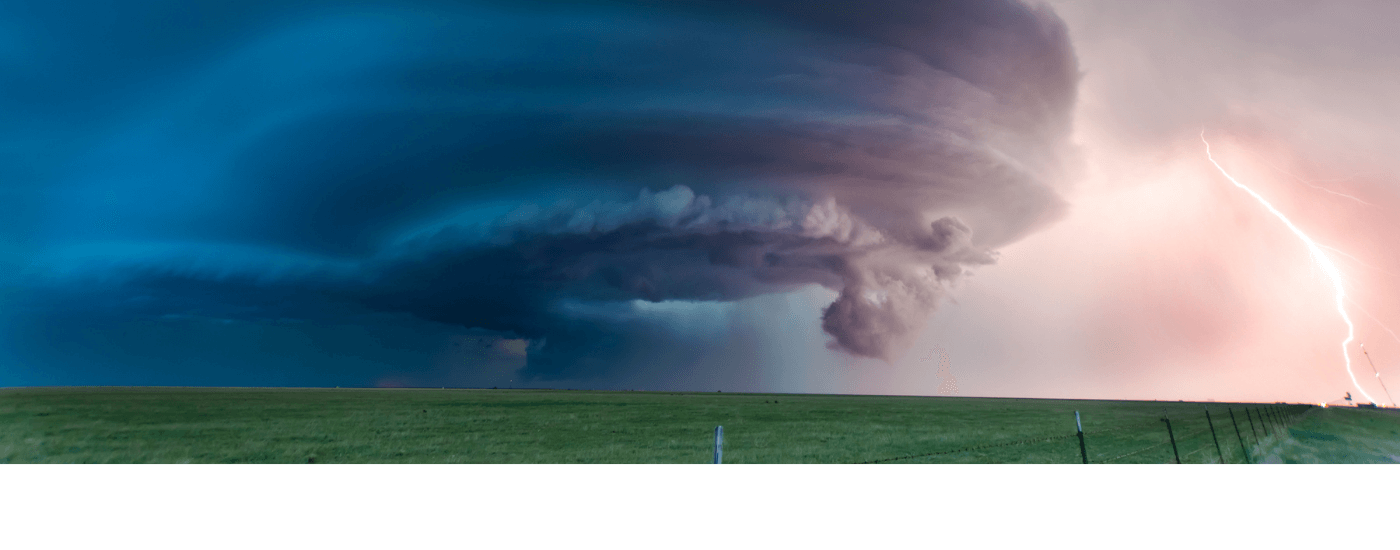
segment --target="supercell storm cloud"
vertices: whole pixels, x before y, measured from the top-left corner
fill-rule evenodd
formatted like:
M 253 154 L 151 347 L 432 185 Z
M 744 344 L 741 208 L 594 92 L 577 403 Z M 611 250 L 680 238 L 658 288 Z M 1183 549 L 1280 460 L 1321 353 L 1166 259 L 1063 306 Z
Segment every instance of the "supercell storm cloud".
M 15 34 L 0 100 L 15 122 L 0 138 L 14 146 L 0 167 L 8 181 L 6 264 L 14 274 L 4 283 L 25 292 L 13 310 L 40 317 L 83 309 L 111 319 L 206 317 L 248 321 L 317 323 L 353 312 L 405 317 L 528 342 L 528 376 L 543 380 L 588 368 L 587 358 L 618 356 L 647 330 L 597 315 L 634 301 L 725 302 L 819 285 L 838 293 L 819 320 L 833 347 L 858 356 L 895 359 L 966 270 L 995 262 L 995 250 L 1056 219 L 1078 72 L 1064 26 L 1048 7 L 1011 1 L 964 1 L 414 2 L 242 2 L 209 12 L 175 1 L 69 18 L 46 3 L 21 2 L 0 12 L 46 35 Z

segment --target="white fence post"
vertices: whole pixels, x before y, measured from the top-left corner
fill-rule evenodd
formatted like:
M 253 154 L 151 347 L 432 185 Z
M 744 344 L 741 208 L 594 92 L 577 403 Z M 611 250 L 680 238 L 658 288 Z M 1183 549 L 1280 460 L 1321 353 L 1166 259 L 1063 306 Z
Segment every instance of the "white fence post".
M 1085 444 L 1085 437 L 1082 428 L 1082 424 L 1080 418 L 1080 414 L 1077 409 L 1075 412 L 1076 427 L 1083 464 L 1088 464 L 1089 460 L 1087 454 L 1087 450 Z
M 723 444 L 723 426 L 717 426 L 715 430 L 714 449 L 713 464 L 722 464 Z

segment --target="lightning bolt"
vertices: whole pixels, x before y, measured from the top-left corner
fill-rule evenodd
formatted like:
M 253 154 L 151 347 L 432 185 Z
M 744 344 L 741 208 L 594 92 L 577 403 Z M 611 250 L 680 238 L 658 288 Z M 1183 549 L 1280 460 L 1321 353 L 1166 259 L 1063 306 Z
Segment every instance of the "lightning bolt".
M 1304 243 L 1314 261 L 1319 265 L 1333 286 L 1336 306 L 1338 312 L 1348 328 L 1347 337 L 1342 341 L 1341 346 L 1346 368 L 1355 388 L 1372 403 L 1376 402 L 1359 384 L 1352 370 L 1348 346 L 1354 339 L 1355 328 L 1345 308 L 1346 297 L 1341 272 L 1324 253 L 1321 247 L 1264 198 L 1253 190 L 1239 182 L 1214 160 L 1210 151 L 1210 147 L 1202 129 L 1200 137 L 1205 146 L 1208 159 L 1232 184 L 1246 192 L 1260 203 L 1271 213 L 1284 223 L 1289 230 Z
M 1363 266 L 1389 275 L 1396 276 L 1396 274 L 1390 271 L 1370 264 L 1337 248 L 1325 245 L 1318 245 L 1322 248 L 1329 250 L 1354 261 L 1358 264 Z M 1348 299 L 1353 305 L 1357 305 L 1355 301 Z
M 1392 336 L 1397 342 L 1400 342 L 1400 336 L 1397 336 L 1395 332 L 1390 329 L 1373 315 L 1363 308 L 1355 300 L 1348 299 L 1348 302 L 1355 306 L 1364 314 L 1375 322 L 1379 326 Z
M 1315 185 L 1300 177 L 1266 161 L 1269 166 L 1291 177 L 1309 187 L 1315 189 L 1331 194 L 1349 199 L 1364 205 L 1370 206 L 1374 205 L 1357 197 Z

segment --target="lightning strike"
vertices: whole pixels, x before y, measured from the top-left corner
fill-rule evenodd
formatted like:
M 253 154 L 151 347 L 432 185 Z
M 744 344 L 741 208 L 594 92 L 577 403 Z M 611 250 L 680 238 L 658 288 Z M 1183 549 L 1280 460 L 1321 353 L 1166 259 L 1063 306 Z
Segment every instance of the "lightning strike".
M 1400 336 L 1397 336 L 1396 333 L 1389 328 L 1373 315 L 1370 313 L 1354 300 L 1348 299 L 1349 302 L 1373 321 L 1390 335 L 1394 339 L 1400 344 Z
M 1375 206 L 1364 200 L 1354 196 L 1339 192 L 1323 187 L 1315 185 L 1300 177 L 1266 161 L 1268 165 L 1276 170 L 1288 175 L 1303 184 L 1311 188 L 1318 190 L 1337 196 L 1349 199 L 1364 205 L 1371 206 Z M 1343 181 L 1350 178 L 1344 178 Z
M 1354 256 L 1334 247 L 1319 244 L 1320 247 L 1329 250 L 1354 261 L 1358 264 L 1371 269 L 1394 276 L 1400 276 L 1388 270 L 1367 263 Z M 1354 301 L 1348 300 L 1350 301 L 1355 305 Z
M 1205 138 L 1203 129 L 1200 137 L 1205 146 L 1208 159 L 1230 182 L 1253 197 L 1271 213 L 1283 222 L 1288 229 L 1304 243 L 1314 261 L 1320 266 L 1333 286 L 1335 301 L 1338 312 L 1348 328 L 1347 337 L 1342 341 L 1341 346 L 1347 372 L 1351 379 L 1355 388 L 1373 404 L 1376 400 L 1361 388 L 1352 370 L 1348 347 L 1355 337 L 1355 328 L 1345 308 L 1346 297 L 1341 272 L 1324 253 L 1322 248 L 1263 197 L 1250 188 L 1240 183 L 1212 158 L 1209 142 Z

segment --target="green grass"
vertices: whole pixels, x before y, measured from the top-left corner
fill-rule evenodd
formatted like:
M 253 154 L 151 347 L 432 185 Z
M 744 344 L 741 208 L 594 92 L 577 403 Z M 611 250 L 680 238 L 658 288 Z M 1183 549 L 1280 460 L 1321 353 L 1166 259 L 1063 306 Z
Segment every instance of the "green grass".
M 142 388 L 25 388 L 0 390 L 0 463 L 393 463 L 705 463 L 711 461 L 714 426 L 725 426 L 725 463 L 847 463 L 906 457 L 894 463 L 1080 463 L 1073 411 L 1081 411 L 1091 460 L 1125 463 L 1168 463 L 1174 460 L 1162 414 L 1170 416 L 1183 463 L 1219 462 L 1203 411 L 1209 405 L 1226 462 L 1244 461 L 1226 407 L 1233 407 L 1248 447 L 1256 444 L 1242 410 L 1262 407 L 1248 404 L 926 397 L 518 390 Z M 1302 422 L 1294 428 L 1328 434 L 1309 422 L 1327 424 L 1342 411 L 1295 407 Z M 1275 426 L 1268 436 L 1257 418 L 1255 430 L 1264 446 L 1250 452 L 1264 459 L 1283 439 Z M 1349 461 L 1336 454 L 1316 454 L 1323 461 Z M 1057 440 L 1007 444 L 1039 438 Z
M 1400 463 L 1400 411 L 1391 409 L 1328 408 L 1314 410 L 1288 429 L 1287 435 L 1265 442 L 1258 458 L 1264 463 Z

